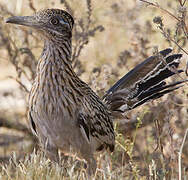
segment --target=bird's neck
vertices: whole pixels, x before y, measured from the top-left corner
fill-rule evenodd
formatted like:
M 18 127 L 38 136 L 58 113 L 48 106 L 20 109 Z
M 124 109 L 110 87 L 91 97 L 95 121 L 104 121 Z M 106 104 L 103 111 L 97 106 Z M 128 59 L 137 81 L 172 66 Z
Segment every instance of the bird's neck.
M 40 84 L 47 84 L 45 83 L 51 80 L 51 79 L 54 80 L 54 77 L 57 77 L 65 80 L 64 84 L 65 84 L 69 81 L 75 80 L 75 84 L 82 84 L 81 80 L 79 78 L 74 71 L 72 66 L 71 57 L 71 41 L 62 41 L 62 42 L 58 44 L 50 41 L 45 41 L 44 46 L 44 48 L 40 59 L 38 63 L 37 70 L 37 78 L 40 82 Z
M 58 93 L 59 93 L 58 89 L 62 89 L 63 92 L 65 89 L 69 89 L 69 93 L 73 88 L 75 92 L 81 96 L 83 96 L 83 92 L 86 93 L 91 91 L 90 87 L 89 89 L 87 85 L 87 84 L 82 81 L 73 70 L 71 63 L 71 42 L 61 42 L 61 44 L 57 45 L 50 42 L 46 41 L 44 47 L 43 52 L 37 66 L 37 74 L 34 85 L 35 84 L 34 88 L 36 88 L 36 91 L 46 93 L 53 91 L 52 92 L 51 94 L 56 97 L 59 97 Z M 55 86 L 55 91 L 54 89 Z
M 54 41 L 52 41 L 46 40 L 44 44 L 44 47 L 42 55 L 48 55 L 48 57 L 45 57 L 45 60 L 50 60 L 54 59 L 55 62 L 55 60 L 59 61 L 62 61 L 62 63 L 64 62 L 71 63 L 72 49 L 72 47 L 71 40 Z
M 72 53 L 71 40 L 67 40 L 67 41 L 64 40 L 60 42 L 55 42 L 47 40 L 46 40 L 44 44 L 43 52 L 42 52 L 40 60 L 38 66 L 39 69 L 37 70 L 40 72 L 45 68 L 48 66 L 55 66 L 62 69 L 68 69 L 72 70 L 71 59 Z

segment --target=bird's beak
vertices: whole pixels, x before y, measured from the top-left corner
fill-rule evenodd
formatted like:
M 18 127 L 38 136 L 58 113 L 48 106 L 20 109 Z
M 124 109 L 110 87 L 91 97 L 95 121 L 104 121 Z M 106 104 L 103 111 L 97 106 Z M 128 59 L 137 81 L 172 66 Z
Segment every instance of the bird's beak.
M 10 17 L 5 20 L 6 23 L 10 23 L 22 25 L 27 26 L 33 27 L 35 28 L 40 27 L 40 23 L 38 22 L 34 16 L 12 16 L 14 17 Z

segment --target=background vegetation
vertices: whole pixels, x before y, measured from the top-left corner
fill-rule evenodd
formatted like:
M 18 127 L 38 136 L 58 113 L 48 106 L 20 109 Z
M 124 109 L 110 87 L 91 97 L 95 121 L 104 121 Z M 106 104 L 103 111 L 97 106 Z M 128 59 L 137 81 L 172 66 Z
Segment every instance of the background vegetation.
M 85 81 L 101 96 L 116 81 L 123 75 L 136 65 L 155 52 L 168 47 L 173 47 L 175 53 L 180 52 L 184 54 L 182 59 L 181 68 L 186 70 L 188 66 L 186 62 L 188 59 L 188 21 L 187 14 L 188 1 L 184 0 L 160 0 L 156 1 L 134 0 L 121 0 L 117 1 L 109 0 L 97 0 L 93 1 L 89 0 L 60 0 L 56 1 L 50 0 L 42 0 L 38 1 L 32 0 L 0 0 L 0 97 L 0 179 L 14 179 L 12 180 L 39 179 L 85 179 L 84 165 L 73 158 L 68 158 L 62 161 L 62 165 L 51 163 L 40 150 L 37 140 L 33 136 L 28 128 L 26 115 L 27 107 L 27 95 L 34 77 L 37 60 L 40 55 L 43 44 L 40 36 L 33 31 L 20 26 L 12 25 L 8 25 L 4 23 L 4 18 L 14 15 L 30 15 L 39 9 L 50 8 L 58 8 L 67 9 L 74 17 L 76 22 L 75 24 L 73 40 L 73 66 L 80 77 Z M 184 87 L 160 99 L 147 104 L 132 111 L 127 114 L 127 120 L 121 121 L 117 121 L 115 124 L 117 134 L 115 151 L 112 155 L 105 152 L 97 156 L 98 164 L 98 169 L 96 175 L 96 179 L 163 179 L 188 179 L 188 142 L 186 139 L 188 124 L 188 87 L 186 83 Z M 180 75 L 175 75 L 170 81 L 187 78 L 185 73 Z

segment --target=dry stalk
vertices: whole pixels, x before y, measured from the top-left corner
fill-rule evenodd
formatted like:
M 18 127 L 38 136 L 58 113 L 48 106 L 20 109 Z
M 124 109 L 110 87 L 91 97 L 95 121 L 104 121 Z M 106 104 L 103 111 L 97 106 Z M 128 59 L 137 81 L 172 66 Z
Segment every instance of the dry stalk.
M 179 176 L 179 180 L 182 180 L 182 176 L 181 167 L 182 169 L 181 164 L 181 158 L 183 149 L 185 142 L 188 132 L 188 128 L 187 128 L 185 133 L 184 136 L 180 149 L 178 155 L 178 162 Z
M 186 15 L 186 8 L 184 7 L 186 0 L 183 1 L 179 0 L 181 8 L 181 10 L 179 11 L 181 14 L 181 16 L 179 17 L 177 17 L 173 14 L 159 5 L 156 1 L 156 3 L 149 2 L 146 0 L 139 0 L 142 2 L 146 3 L 146 4 L 154 7 L 157 8 L 166 13 L 173 18 L 180 23 L 181 27 L 181 28 L 183 31 L 185 35 L 185 38 L 188 39 L 188 29 L 185 21 Z M 169 33 L 166 32 L 162 23 L 156 21 L 157 22 L 153 22 L 160 25 L 158 27 L 161 31 L 161 32 L 168 41 L 172 42 L 180 49 L 185 53 L 188 55 L 188 52 L 179 45 L 175 40 L 170 37 Z M 157 19 L 160 20 L 160 18 Z M 161 21 L 162 22 L 162 18 Z
M 172 17 L 178 21 L 182 21 L 174 15 L 172 13 L 165 9 L 160 6 L 157 2 L 155 3 L 149 2 L 145 0 L 139 0 L 151 6 L 158 8 Z

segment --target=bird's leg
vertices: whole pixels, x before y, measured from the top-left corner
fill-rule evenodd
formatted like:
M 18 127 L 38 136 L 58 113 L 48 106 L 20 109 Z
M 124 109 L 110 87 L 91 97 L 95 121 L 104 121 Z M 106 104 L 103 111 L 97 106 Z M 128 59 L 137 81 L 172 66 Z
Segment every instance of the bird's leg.
M 44 151 L 46 155 L 46 158 L 47 156 L 50 160 L 59 164 L 60 162 L 58 151 L 58 149 L 49 139 L 42 137 L 41 137 L 40 141 L 41 139 L 42 148 Z
M 97 168 L 96 159 L 95 161 L 94 157 L 89 157 L 91 158 L 87 159 L 86 158 L 87 164 L 88 165 L 86 171 L 88 176 L 90 177 L 95 176 L 96 168 Z
M 50 145 L 48 144 L 46 148 L 45 149 L 46 155 L 50 160 L 55 162 L 59 164 L 60 162 L 60 160 L 58 152 L 58 148 Z

